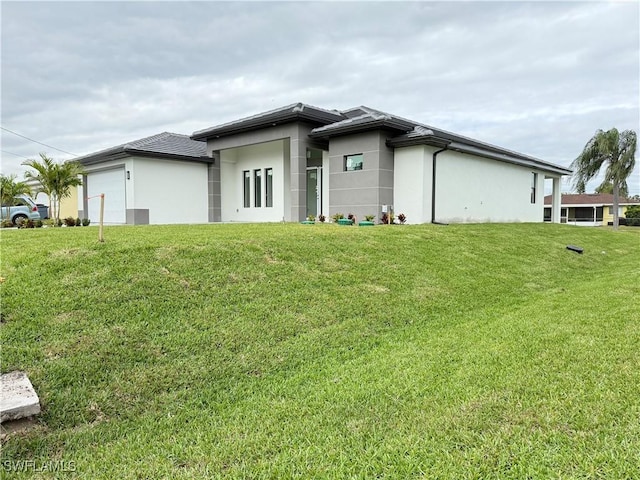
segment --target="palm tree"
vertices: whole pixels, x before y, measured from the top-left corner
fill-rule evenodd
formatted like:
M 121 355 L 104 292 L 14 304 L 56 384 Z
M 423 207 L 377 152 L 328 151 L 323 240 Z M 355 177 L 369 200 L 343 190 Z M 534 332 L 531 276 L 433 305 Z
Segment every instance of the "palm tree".
M 71 187 L 83 185 L 79 177 L 84 174 L 84 170 L 78 162 L 69 161 L 71 162 L 58 163 L 51 159 L 44 153 L 40 153 L 41 160 L 29 160 L 23 163 L 23 165 L 30 167 L 36 171 L 35 173 L 28 171 L 24 174 L 26 178 L 35 180 L 39 184 L 38 191 L 48 195 L 52 212 L 51 217 L 55 219 L 54 224 L 58 224 L 60 213 L 60 204 L 62 199 L 71 196 Z
M 581 154 L 572 162 L 571 166 L 574 170 L 574 185 L 578 193 L 584 193 L 587 182 L 593 178 L 599 171 L 606 164 L 605 177 L 601 187 L 610 182 L 613 186 L 613 200 L 614 218 L 613 225 L 616 230 L 620 221 L 618 213 L 620 192 L 623 188 L 628 192 L 627 179 L 631 174 L 635 165 L 635 155 L 637 139 L 636 131 L 626 130 L 621 133 L 613 127 L 610 131 L 598 130 L 585 146 Z
M 31 188 L 24 182 L 20 181 L 16 181 L 16 175 L 14 174 L 7 176 L 3 174 L 0 174 L 0 194 L 2 206 L 6 206 L 6 213 L 5 218 L 9 220 L 10 211 L 10 207 L 13 203 L 15 197 L 22 194 L 31 195 Z

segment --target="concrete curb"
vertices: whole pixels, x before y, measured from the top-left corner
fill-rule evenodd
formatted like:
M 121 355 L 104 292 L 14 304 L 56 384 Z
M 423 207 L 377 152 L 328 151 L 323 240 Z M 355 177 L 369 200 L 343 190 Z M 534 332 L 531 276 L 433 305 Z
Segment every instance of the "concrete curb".
M 32 416 L 40 413 L 40 406 L 39 399 L 30 381 L 25 373 L 20 371 L 15 371 L 0 376 L 0 423 Z

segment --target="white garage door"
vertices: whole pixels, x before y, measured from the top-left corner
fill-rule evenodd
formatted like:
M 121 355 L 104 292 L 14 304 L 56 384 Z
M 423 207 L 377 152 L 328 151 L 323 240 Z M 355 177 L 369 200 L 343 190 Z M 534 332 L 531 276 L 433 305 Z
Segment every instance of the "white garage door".
M 87 196 L 96 198 L 89 198 L 88 203 L 88 213 L 92 224 L 96 224 L 99 222 L 100 204 L 100 198 L 95 196 L 105 193 L 104 206 L 104 223 L 122 224 L 126 223 L 125 169 L 123 168 L 117 168 L 103 171 L 87 173 Z

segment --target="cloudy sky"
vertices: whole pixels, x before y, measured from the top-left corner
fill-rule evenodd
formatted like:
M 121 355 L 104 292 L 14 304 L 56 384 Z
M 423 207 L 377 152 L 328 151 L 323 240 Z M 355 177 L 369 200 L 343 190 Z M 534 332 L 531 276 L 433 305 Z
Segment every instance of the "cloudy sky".
M 525 153 L 561 165 L 569 165 L 597 129 L 640 130 L 640 14 L 638 1 L 600 2 L 289 2 L 1 2 L 2 52 L 2 173 L 23 175 L 22 161 L 44 152 L 56 159 L 64 160 L 164 131 L 190 134 L 196 130 L 299 101 L 330 109 L 365 105 Z M 630 178 L 630 193 L 640 194 L 640 168 Z M 34 143 L 7 130 L 44 144 Z

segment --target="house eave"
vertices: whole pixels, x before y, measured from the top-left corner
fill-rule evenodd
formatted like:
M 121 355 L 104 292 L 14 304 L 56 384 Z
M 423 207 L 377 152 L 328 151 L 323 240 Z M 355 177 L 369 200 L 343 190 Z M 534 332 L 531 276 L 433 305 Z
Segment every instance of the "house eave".
M 163 159 L 187 162 L 206 163 L 213 163 L 214 159 L 210 157 L 196 157 L 173 154 L 153 152 L 142 150 L 138 150 L 134 148 L 126 148 L 116 152 L 94 156 L 88 156 L 77 160 L 81 165 L 86 166 L 94 165 L 111 161 L 119 160 L 135 156 L 149 158 Z
M 457 142 L 452 142 L 447 149 L 463 153 L 470 154 L 503 162 L 535 169 L 543 172 L 562 176 L 573 174 L 572 170 L 537 159 L 531 157 L 519 156 L 513 155 L 509 153 L 485 149 Z
M 190 138 L 193 140 L 205 140 L 238 134 L 260 129 L 298 121 L 306 121 L 316 125 L 325 125 L 337 122 L 344 119 L 340 114 L 328 112 L 306 106 L 304 107 L 296 107 L 282 111 L 277 111 L 269 114 L 225 124 L 194 132 Z
M 353 124 L 349 124 L 333 128 L 329 126 L 326 130 L 322 127 L 315 129 L 308 135 L 312 138 L 319 138 L 328 139 L 332 137 L 345 135 L 373 130 L 382 130 L 380 129 L 394 130 L 398 132 L 405 132 L 413 127 L 413 125 L 405 122 L 397 121 L 393 119 L 373 119 L 370 121 Z

